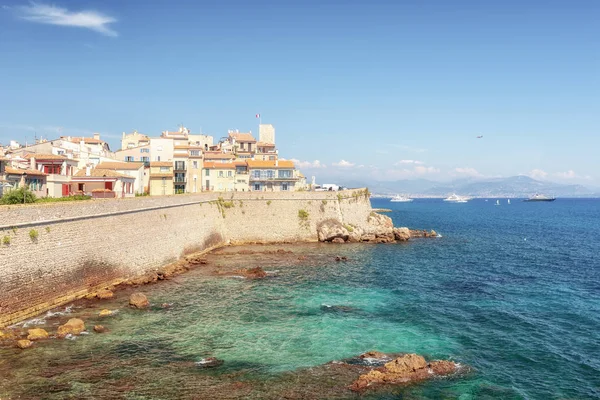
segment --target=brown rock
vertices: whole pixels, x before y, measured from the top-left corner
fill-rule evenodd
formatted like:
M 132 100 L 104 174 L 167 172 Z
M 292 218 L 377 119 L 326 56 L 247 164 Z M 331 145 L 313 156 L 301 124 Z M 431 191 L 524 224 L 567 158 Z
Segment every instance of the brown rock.
M 96 296 L 99 299 L 108 299 L 113 298 L 114 294 L 112 291 L 107 289 L 108 290 L 103 290 L 97 293 Z
M 330 242 L 335 243 L 341 244 L 345 243 L 345 240 L 344 239 L 340 237 L 337 237 L 335 238 Z
M 400 241 L 408 241 L 410 238 L 410 232 L 408 228 L 404 227 L 399 227 L 401 228 L 394 228 L 393 232 L 394 234 L 395 240 Z
M 429 367 L 435 374 L 440 375 L 447 375 L 456 372 L 457 368 L 456 364 L 451 361 L 441 360 L 432 361 L 429 365 Z
M 33 344 L 33 342 L 29 340 L 25 340 L 18 340 L 16 344 L 20 349 L 25 349 L 31 347 Z
M 307 259 L 307 257 L 305 256 L 300 256 L 299 255 L 298 260 L 302 261 Z
M 406 355 L 399 357 L 394 360 L 390 362 L 385 364 L 386 371 L 391 373 L 398 374 L 407 374 L 427 367 L 427 363 L 423 357 L 419 355 L 415 354 L 406 354 Z
M 436 231 L 435 230 L 431 230 L 429 234 L 430 237 L 436 237 L 438 236 Z
M 103 333 L 107 331 L 107 330 L 104 326 L 100 325 L 95 325 L 94 327 L 94 331 L 98 333 Z
M 371 212 L 367 220 L 368 226 L 366 229 L 367 233 L 373 234 L 377 236 L 385 236 L 391 234 L 393 235 L 393 223 L 390 217 L 384 215 Z
M 362 391 L 369 387 L 370 385 L 385 382 L 385 374 L 377 370 L 372 370 L 365 374 L 361 375 L 350 387 L 351 390 L 358 392 Z
M 73 318 L 68 320 L 66 324 L 59 326 L 57 333 L 58 337 L 64 338 L 66 335 L 70 334 L 75 335 L 79 335 L 85 328 L 84 321 L 78 318 Z
M 359 358 L 363 359 L 366 358 L 373 358 L 378 359 L 387 358 L 388 356 L 384 353 L 383 353 L 376 351 L 370 351 L 360 355 Z
M 139 309 L 148 307 L 150 303 L 149 302 L 146 296 L 142 293 L 136 292 L 131 295 L 129 300 L 129 304 L 134 307 Z
M 363 242 L 375 242 L 376 238 L 375 234 L 374 234 L 367 233 L 362 235 L 360 240 Z
M 345 242 L 349 237 L 349 233 L 348 231 L 339 220 L 331 218 L 320 222 L 317 227 L 317 232 L 319 241 L 324 242 L 330 242 L 337 238 L 342 238 Z
M 46 339 L 50 336 L 46 330 L 38 328 L 34 328 L 36 329 L 29 329 L 27 339 L 32 341 L 35 340 Z
M 99 316 L 101 317 L 110 316 L 112 315 L 112 311 L 107 309 L 104 309 L 100 311 Z

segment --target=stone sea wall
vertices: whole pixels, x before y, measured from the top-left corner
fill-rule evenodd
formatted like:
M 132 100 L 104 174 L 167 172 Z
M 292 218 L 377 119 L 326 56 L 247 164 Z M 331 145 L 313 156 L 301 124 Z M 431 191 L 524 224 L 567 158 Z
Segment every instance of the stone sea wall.
M 366 224 L 372 211 L 368 195 L 364 189 L 341 192 L 315 192 L 265 193 L 247 192 L 202 194 L 111 200 L 101 200 L 16 206 L 0 206 L 0 319 L 0 327 L 5 326 L 81 297 L 106 285 L 144 274 L 177 260 L 187 254 L 202 251 L 229 244 L 304 241 L 317 241 L 317 226 L 322 221 L 334 219 L 342 223 L 360 227 Z

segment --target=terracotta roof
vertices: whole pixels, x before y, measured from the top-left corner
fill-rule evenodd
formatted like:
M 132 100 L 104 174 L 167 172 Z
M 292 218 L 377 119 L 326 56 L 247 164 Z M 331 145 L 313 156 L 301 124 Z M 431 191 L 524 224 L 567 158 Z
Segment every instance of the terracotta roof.
M 117 178 L 125 178 L 136 179 L 130 176 L 119 173 L 113 170 L 107 169 L 103 169 L 95 168 L 90 171 L 90 176 L 86 175 L 86 171 L 87 170 L 83 169 L 77 172 L 74 176 L 80 178 L 100 178 L 104 177 Z
M 71 137 L 70 140 L 71 142 L 78 143 L 82 141 L 86 143 L 95 144 L 101 144 L 106 143 L 102 140 L 93 138 L 83 137 Z M 61 136 L 61 139 L 65 140 L 69 140 L 69 137 L 65 136 Z
M 173 163 L 168 161 L 153 161 L 155 162 L 150 162 L 150 166 L 153 167 L 173 167 Z
M 204 162 L 203 169 L 235 169 L 236 167 L 234 163 L 228 163 L 208 162 Z
M 144 166 L 144 162 L 122 162 L 117 161 L 113 162 L 103 162 L 99 163 L 96 167 L 97 169 L 118 170 L 137 170 Z
M 218 153 L 206 153 L 204 154 L 204 158 L 205 160 L 220 159 L 233 159 L 236 157 L 232 154 Z
M 174 145 L 173 148 L 176 149 L 187 149 L 190 147 L 187 145 Z
M 257 141 L 256 146 L 261 147 L 275 147 L 275 144 L 264 142 L 258 142 Z
M 30 175 L 46 176 L 49 175 L 39 170 L 27 169 L 18 169 L 9 167 L 5 167 L 5 174 L 21 175 L 25 174 Z
M 67 157 L 60 155 L 51 154 L 45 153 L 35 154 L 37 153 L 29 153 L 23 157 L 26 159 L 29 159 L 34 158 L 38 160 L 64 160 L 68 159 Z
M 266 161 L 256 160 L 249 160 L 247 161 L 249 168 L 295 168 L 294 163 L 288 160 L 279 160 L 278 162 L 271 160 Z
M 247 166 L 247 162 L 245 161 L 234 161 L 234 163 L 233 164 L 237 166 Z
M 229 136 L 235 139 L 236 141 L 241 142 L 256 142 L 256 140 L 252 135 L 251 133 L 229 133 Z
M 173 174 L 157 173 L 151 173 L 149 177 L 151 178 L 149 179 L 156 178 L 164 178 L 162 177 L 169 178 L 173 178 Z

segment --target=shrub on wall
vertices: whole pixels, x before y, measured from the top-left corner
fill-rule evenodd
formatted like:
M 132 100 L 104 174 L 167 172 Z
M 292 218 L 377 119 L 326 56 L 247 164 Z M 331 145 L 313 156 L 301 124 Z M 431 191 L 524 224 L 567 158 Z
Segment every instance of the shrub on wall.
M 39 234 L 37 230 L 35 229 L 31 229 L 29 232 L 30 239 L 33 241 L 36 241 L 38 238 Z
M 36 197 L 31 191 L 26 188 L 19 188 L 10 191 L 4 194 L 0 199 L 0 204 L 16 204 L 33 203 L 36 201 Z
M 7 235 L 3 237 L 2 242 L 5 245 L 10 245 L 11 241 L 11 237 Z

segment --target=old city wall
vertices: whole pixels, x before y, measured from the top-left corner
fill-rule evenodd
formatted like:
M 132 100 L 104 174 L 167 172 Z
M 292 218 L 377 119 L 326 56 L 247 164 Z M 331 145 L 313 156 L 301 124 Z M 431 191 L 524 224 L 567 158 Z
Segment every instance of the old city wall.
M 317 223 L 333 217 L 343 223 L 358 226 L 365 223 L 371 210 L 369 198 L 360 190 L 341 192 L 242 193 L 203 194 L 112 200 L 101 200 L 0 207 L 0 327 L 34 316 L 49 309 L 81 297 L 103 286 L 143 274 L 175 261 L 186 254 L 203 251 L 229 244 L 252 243 L 268 243 L 317 240 Z

